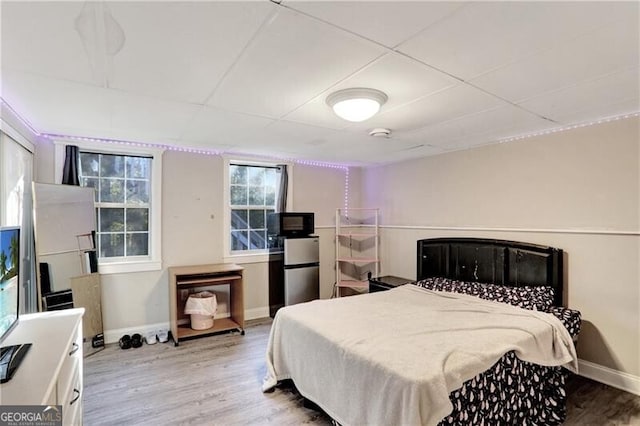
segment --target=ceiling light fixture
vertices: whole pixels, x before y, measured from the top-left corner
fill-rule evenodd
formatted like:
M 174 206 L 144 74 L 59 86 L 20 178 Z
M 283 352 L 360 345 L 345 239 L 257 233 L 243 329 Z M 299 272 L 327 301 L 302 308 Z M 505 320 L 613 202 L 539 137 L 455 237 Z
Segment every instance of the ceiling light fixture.
M 337 91 L 331 94 L 327 97 L 326 102 L 338 116 L 348 121 L 355 122 L 365 121 L 373 116 L 379 111 L 381 106 L 386 102 L 388 98 L 386 94 L 378 90 L 369 88 L 352 88 Z

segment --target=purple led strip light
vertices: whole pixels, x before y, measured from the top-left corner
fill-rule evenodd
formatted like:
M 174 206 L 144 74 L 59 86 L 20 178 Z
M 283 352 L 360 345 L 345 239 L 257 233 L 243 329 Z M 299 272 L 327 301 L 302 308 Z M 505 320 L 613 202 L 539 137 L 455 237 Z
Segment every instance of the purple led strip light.
M 547 130 L 525 134 L 513 137 L 506 138 L 498 140 L 499 143 L 503 143 L 521 140 L 533 137 L 546 135 L 591 126 L 634 117 L 640 117 L 640 112 L 631 113 L 608 117 L 592 121 L 554 128 Z
M 0 104 L 3 104 L 11 113 L 14 116 L 30 131 L 36 136 L 42 136 L 42 134 L 36 130 L 33 126 L 12 108 L 10 104 L 5 101 L 1 96 L 0 99 Z
M 0 97 L 0 103 L 4 105 L 24 126 L 36 136 L 48 139 L 65 139 L 89 142 L 106 143 L 137 147 L 157 149 L 164 149 L 172 151 L 193 153 L 197 154 L 219 156 L 225 153 L 234 156 L 234 152 L 228 152 L 206 149 L 186 147 L 157 143 L 148 143 L 106 138 L 96 138 L 46 133 L 40 133 L 10 105 L 7 101 Z M 348 208 L 349 184 L 349 166 L 316 161 L 261 155 L 252 155 L 235 153 L 237 155 L 242 155 L 249 156 L 253 158 L 261 158 L 273 160 L 285 161 L 308 166 L 338 169 L 345 171 L 345 186 L 344 195 L 345 209 Z
M 244 155 L 252 157 L 293 162 L 300 164 L 319 167 L 331 168 L 347 170 L 349 166 L 308 160 L 304 160 L 272 156 L 244 154 L 231 152 L 191 147 L 187 147 L 158 143 L 148 143 L 108 138 L 98 138 L 58 134 L 46 133 L 40 133 L 12 107 L 7 101 L 0 97 L 0 103 L 4 104 L 11 113 L 35 135 L 50 139 L 66 139 L 90 142 L 108 143 L 148 148 L 164 149 L 174 151 L 194 153 L 209 155 L 220 155 L 224 154 L 237 155 Z
M 178 146 L 158 143 L 146 143 L 115 139 L 107 138 L 96 138 L 46 133 L 41 135 L 44 137 L 50 139 L 66 139 L 89 142 L 93 142 L 113 144 L 156 149 L 162 149 L 174 151 L 194 153 L 206 155 L 222 155 L 221 151 Z

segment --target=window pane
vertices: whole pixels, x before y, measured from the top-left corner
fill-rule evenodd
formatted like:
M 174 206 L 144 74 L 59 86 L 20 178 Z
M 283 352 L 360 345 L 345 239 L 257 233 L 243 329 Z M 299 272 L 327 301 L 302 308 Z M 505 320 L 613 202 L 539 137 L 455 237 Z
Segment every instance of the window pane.
M 91 153 L 80 153 L 80 172 L 82 176 L 99 176 L 99 154 Z
M 244 210 L 235 209 L 231 211 L 231 229 L 234 230 L 243 229 L 247 229 L 248 227 L 247 217 L 248 211 Z
M 262 230 L 263 231 L 250 231 L 250 249 L 266 249 L 266 231 Z
M 100 208 L 100 221 L 99 219 L 100 227 L 100 232 L 124 232 L 124 208 Z
M 149 227 L 149 218 L 148 214 L 149 210 L 145 208 L 127 208 L 126 211 L 126 231 L 148 231 Z
M 249 197 L 248 204 L 252 206 L 263 206 L 265 201 L 264 192 L 264 188 L 261 186 L 258 187 L 254 186 L 249 186 Z
M 133 233 L 135 234 L 127 233 L 127 243 L 126 252 L 127 256 L 133 256 L 148 255 L 148 233 L 145 232 L 141 233 Z
M 230 165 L 229 171 L 230 181 L 231 184 L 236 184 L 247 185 L 247 167 L 245 166 Z
M 102 154 L 100 166 L 101 166 L 101 177 L 124 177 L 124 156 L 112 155 L 108 155 Z
M 231 185 L 230 194 L 231 195 L 230 199 L 231 205 L 247 205 L 247 187 L 245 186 Z
M 278 184 L 279 186 L 280 175 L 276 169 L 272 167 L 229 165 L 229 189 L 231 210 L 231 218 L 230 237 L 232 251 L 251 250 L 263 250 L 267 248 L 266 233 L 266 212 L 274 212 Z
M 249 229 L 258 229 L 265 228 L 265 221 L 264 210 L 250 210 L 249 213 Z
M 265 169 L 260 167 L 248 167 L 248 184 L 256 186 L 260 186 L 264 185 Z
M 275 188 L 277 180 L 278 175 L 276 169 L 271 168 L 269 169 L 265 169 L 265 186 L 270 186 Z
M 100 186 L 100 202 L 108 202 L 123 203 L 125 199 L 124 196 L 124 179 L 101 179 Z
M 119 233 L 117 234 L 100 234 L 100 257 L 117 257 L 124 256 L 124 234 Z
M 266 188 L 265 201 L 265 205 L 270 206 L 275 206 L 275 188 L 268 187 Z
M 149 203 L 149 181 L 141 180 L 127 180 L 126 185 L 127 186 L 126 201 L 129 204 L 145 204 Z
M 103 154 L 80 152 L 80 180 L 82 186 L 96 188 L 96 219 L 97 225 L 99 257 L 148 256 L 150 236 L 149 232 L 151 192 L 152 158 L 110 154 Z M 116 203 L 118 207 L 104 207 L 108 203 Z
M 248 240 L 247 235 L 248 231 L 231 231 L 231 250 L 235 251 L 238 250 L 247 250 L 248 246 Z
M 126 162 L 127 178 L 136 178 L 149 179 L 150 177 L 151 158 L 133 157 L 126 157 Z

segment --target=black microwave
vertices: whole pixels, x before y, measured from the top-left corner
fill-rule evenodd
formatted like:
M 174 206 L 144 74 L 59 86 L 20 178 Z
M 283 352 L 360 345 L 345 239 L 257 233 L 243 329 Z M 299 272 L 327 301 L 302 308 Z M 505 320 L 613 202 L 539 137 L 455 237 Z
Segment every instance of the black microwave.
M 267 234 L 288 237 L 299 237 L 308 236 L 314 233 L 314 213 L 306 212 L 283 212 L 279 213 L 269 213 L 267 217 Z

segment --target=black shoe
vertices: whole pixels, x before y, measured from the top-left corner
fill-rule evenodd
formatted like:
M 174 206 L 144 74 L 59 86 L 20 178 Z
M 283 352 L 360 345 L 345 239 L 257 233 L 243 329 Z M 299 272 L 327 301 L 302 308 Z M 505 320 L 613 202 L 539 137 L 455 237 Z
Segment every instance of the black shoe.
M 129 335 L 125 335 L 121 337 L 119 341 L 119 345 L 121 349 L 127 349 L 131 348 L 132 344 L 132 340 L 130 336 Z
M 134 348 L 138 348 L 142 346 L 143 340 L 142 342 L 142 337 L 140 334 L 136 333 L 131 336 L 131 346 Z

